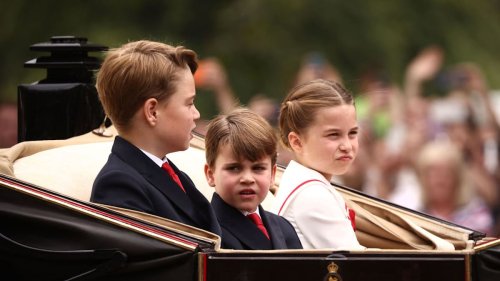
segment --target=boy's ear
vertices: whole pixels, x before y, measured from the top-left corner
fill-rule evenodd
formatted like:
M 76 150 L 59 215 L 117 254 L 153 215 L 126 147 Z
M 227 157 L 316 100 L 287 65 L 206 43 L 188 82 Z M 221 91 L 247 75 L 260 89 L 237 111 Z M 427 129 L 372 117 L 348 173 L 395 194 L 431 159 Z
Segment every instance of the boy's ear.
M 210 187 L 215 187 L 215 181 L 212 169 L 210 168 L 208 164 L 205 164 L 204 169 L 205 175 L 208 183 Z
M 143 112 L 147 122 L 149 124 L 152 126 L 156 125 L 157 121 L 157 116 L 158 100 L 154 98 L 149 98 L 144 102 L 143 107 Z
M 268 188 L 272 189 L 273 185 L 274 187 L 276 172 L 277 168 L 277 164 L 274 164 L 272 168 L 271 181 L 270 187 Z
M 288 141 L 293 151 L 301 151 L 302 147 L 302 142 L 299 135 L 295 132 L 290 132 L 288 135 Z

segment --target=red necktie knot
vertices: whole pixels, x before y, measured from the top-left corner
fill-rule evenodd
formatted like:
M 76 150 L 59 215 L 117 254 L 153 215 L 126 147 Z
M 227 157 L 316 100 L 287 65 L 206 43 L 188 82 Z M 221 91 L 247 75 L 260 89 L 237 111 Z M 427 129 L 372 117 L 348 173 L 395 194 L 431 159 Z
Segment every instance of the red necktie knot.
M 162 170 L 163 168 L 169 175 L 178 185 L 182 190 L 184 193 L 185 191 L 185 190 L 178 176 L 175 172 L 171 166 L 168 162 L 164 162 L 162 166 Z
M 252 221 L 267 238 L 270 239 L 269 235 L 259 215 L 255 213 L 250 213 L 252 214 L 248 214 L 247 217 L 252 220 Z

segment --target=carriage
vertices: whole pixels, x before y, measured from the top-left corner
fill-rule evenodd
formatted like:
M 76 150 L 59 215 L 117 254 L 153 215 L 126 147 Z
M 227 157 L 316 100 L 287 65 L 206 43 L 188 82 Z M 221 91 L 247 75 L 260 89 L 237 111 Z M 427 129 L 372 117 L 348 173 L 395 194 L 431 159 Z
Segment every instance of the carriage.
M 411 210 L 370 196 L 341 185 L 336 187 L 357 213 L 357 238 L 367 249 L 354 251 L 328 249 L 306 250 L 269 250 L 257 251 L 221 249 L 219 236 L 203 230 L 148 214 L 89 202 L 92 182 L 109 155 L 115 130 L 110 127 L 64 140 L 46 140 L 21 142 L 8 149 L 0 150 L 0 217 L 2 224 L 0 231 L 0 266 L 3 280 L 195 280 L 204 281 L 245 280 L 490 280 L 500 280 L 500 239 Z M 200 135 L 192 139 L 189 150 L 170 154 L 169 158 L 190 175 L 198 188 L 210 200 L 213 190 L 207 184 L 203 173 L 204 157 L 204 138 Z M 263 203 L 265 208 L 272 203 L 274 196 L 271 191 Z M 278 167 L 275 189 L 279 184 L 279 178 L 285 167 Z

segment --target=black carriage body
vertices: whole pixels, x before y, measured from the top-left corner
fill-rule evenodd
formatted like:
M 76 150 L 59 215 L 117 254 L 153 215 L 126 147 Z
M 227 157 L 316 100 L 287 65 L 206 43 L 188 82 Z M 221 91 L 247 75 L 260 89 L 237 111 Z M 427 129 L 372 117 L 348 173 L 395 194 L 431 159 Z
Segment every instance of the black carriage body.
M 406 253 L 365 253 L 361 254 L 317 252 L 318 253 L 284 253 L 278 254 L 254 253 L 208 254 L 206 260 L 206 281 L 241 280 L 322 280 L 344 280 L 355 281 L 378 280 L 395 281 L 440 280 L 471 280 L 466 278 L 469 274 L 468 270 L 469 256 L 461 254 L 428 254 Z
M 3 280 L 159 280 L 195 280 L 197 275 L 197 255 L 201 248 L 214 248 L 212 243 L 198 240 L 178 232 L 152 225 L 147 222 L 128 217 L 101 206 L 79 201 L 9 178 L 1 176 L 0 201 L 0 219 L 2 223 L 0 230 L 0 273 Z

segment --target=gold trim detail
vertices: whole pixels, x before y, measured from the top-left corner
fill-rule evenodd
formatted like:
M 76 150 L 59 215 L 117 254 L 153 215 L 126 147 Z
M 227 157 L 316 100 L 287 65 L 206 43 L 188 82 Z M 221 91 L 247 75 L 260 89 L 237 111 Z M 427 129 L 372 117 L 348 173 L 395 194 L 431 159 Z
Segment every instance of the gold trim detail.
M 338 274 L 339 266 L 333 262 L 331 262 L 327 267 L 328 273 L 325 279 L 323 280 L 328 281 L 342 281 L 342 279 L 340 275 Z

